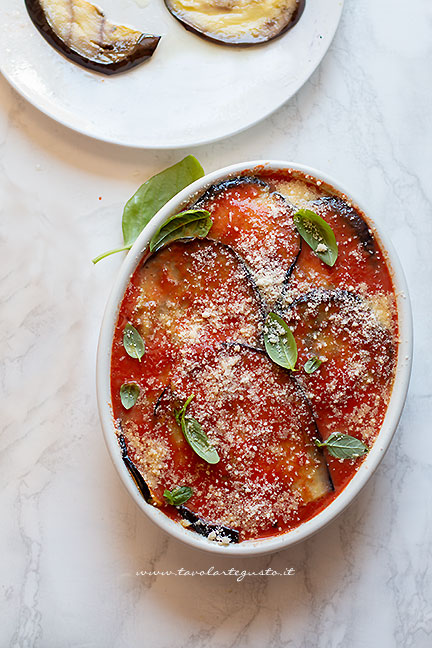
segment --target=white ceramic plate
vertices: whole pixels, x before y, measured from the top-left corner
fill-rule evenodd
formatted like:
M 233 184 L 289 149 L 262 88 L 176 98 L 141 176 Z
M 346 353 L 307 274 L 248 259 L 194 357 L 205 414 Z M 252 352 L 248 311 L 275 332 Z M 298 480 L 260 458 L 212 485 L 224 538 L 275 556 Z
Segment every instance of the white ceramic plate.
M 113 288 L 106 308 L 99 341 L 97 363 L 97 390 L 99 411 L 106 442 L 113 462 L 125 486 L 141 510 L 154 522 L 173 536 L 194 547 L 228 555 L 255 555 L 278 551 L 306 539 L 337 517 L 352 501 L 368 481 L 383 458 L 395 432 L 404 405 L 410 377 L 412 357 L 412 316 L 406 281 L 395 251 L 387 238 L 372 219 L 369 212 L 349 191 L 327 175 L 310 167 L 282 161 L 253 161 L 234 165 L 214 172 L 195 182 L 169 201 L 154 217 L 139 236 L 125 260 Z M 384 250 L 393 277 L 399 318 L 399 345 L 395 380 L 391 397 L 381 429 L 370 451 L 352 479 L 335 500 L 313 518 L 284 534 L 258 540 L 248 540 L 224 547 L 182 527 L 179 523 L 168 518 L 162 511 L 147 503 L 139 493 L 122 459 L 112 415 L 110 383 L 111 346 L 120 305 L 127 285 L 146 249 L 151 238 L 167 217 L 181 210 L 197 192 L 202 192 L 209 186 L 226 178 L 262 166 L 275 170 L 293 168 L 318 178 L 349 197 L 365 215 L 372 230 Z
M 3 0 L 0 4 L 0 70 L 18 92 L 39 109 L 57 121 L 75 130 L 98 139 L 128 146 L 147 148 L 174 148 L 202 144 L 239 132 L 267 116 L 292 96 L 307 80 L 323 58 L 332 40 L 341 16 L 343 0 L 307 0 L 305 12 L 296 26 L 279 39 L 264 45 L 250 48 L 236 48 L 213 44 L 187 31 L 169 13 L 161 0 L 96 0 L 111 21 L 132 26 L 145 32 L 163 36 L 153 57 L 141 66 L 117 76 L 107 77 L 88 71 L 64 58 L 44 40 L 30 21 L 23 1 Z

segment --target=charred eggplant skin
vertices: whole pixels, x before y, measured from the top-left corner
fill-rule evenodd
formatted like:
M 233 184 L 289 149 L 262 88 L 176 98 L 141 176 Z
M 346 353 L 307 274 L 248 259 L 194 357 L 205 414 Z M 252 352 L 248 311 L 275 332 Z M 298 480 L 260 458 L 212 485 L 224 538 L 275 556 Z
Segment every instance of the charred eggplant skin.
M 205 190 L 196 203 L 197 208 L 214 198 L 227 189 L 234 188 L 242 184 L 250 184 L 255 185 L 264 189 L 269 187 L 268 183 L 261 179 L 253 176 L 243 175 L 245 176 L 240 175 L 233 178 L 228 179 L 212 185 Z
M 254 40 L 245 40 L 240 37 L 237 41 L 233 39 L 226 39 L 221 36 L 212 35 L 206 31 L 203 31 L 180 15 L 174 9 L 171 0 L 164 0 L 166 7 L 174 18 L 180 22 L 185 29 L 213 43 L 226 45 L 234 47 L 249 47 L 266 43 L 274 40 L 280 37 L 295 26 L 302 16 L 306 4 L 306 0 L 298 0 L 296 9 L 290 21 L 279 31 L 268 37 L 257 38 Z
M 205 520 L 185 506 L 182 505 L 177 508 L 182 518 L 188 521 L 192 529 L 199 534 L 208 537 L 210 533 L 215 532 L 218 538 L 223 538 L 225 537 L 229 539 L 231 543 L 239 543 L 239 531 L 226 526 L 212 523 Z
M 107 75 L 113 75 L 133 68 L 139 65 L 152 56 L 160 40 L 161 36 L 142 34 L 136 43 L 134 48 L 128 56 L 115 61 L 100 62 L 89 59 L 70 47 L 58 36 L 49 23 L 45 13 L 39 0 L 25 0 L 25 4 L 29 15 L 34 25 L 47 42 L 55 49 L 67 58 L 75 63 L 92 71 Z
M 147 503 L 151 503 L 152 501 L 150 490 L 147 484 L 138 469 L 130 458 L 128 452 L 125 438 L 123 434 L 118 435 L 118 440 L 122 455 L 122 459 L 133 479 L 138 489 L 143 497 Z
M 374 237 L 368 225 L 356 209 L 340 198 L 335 196 L 328 196 L 320 199 L 312 204 L 321 205 L 327 205 L 341 216 L 349 225 L 353 230 L 355 234 L 359 239 L 364 249 L 372 258 L 376 253 L 377 251 Z
M 219 538 L 227 537 L 233 543 L 239 543 L 239 531 L 225 526 L 208 522 L 192 511 L 183 505 L 177 507 L 181 517 L 189 522 L 192 529 L 199 534 L 207 537 L 211 532 L 215 532 Z M 125 438 L 123 434 L 119 434 L 118 440 L 122 455 L 122 458 L 132 477 L 139 491 L 147 503 L 152 503 L 152 497 L 148 486 L 138 469 L 129 457 Z

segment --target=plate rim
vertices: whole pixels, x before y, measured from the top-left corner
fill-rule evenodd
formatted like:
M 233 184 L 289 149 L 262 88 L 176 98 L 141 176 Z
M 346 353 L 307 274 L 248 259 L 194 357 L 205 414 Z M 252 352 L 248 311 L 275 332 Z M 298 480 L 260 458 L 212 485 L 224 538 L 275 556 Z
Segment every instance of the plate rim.
M 36 103 L 30 93 L 20 86 L 14 76 L 6 71 L 0 57 L 0 72 L 9 84 L 24 100 L 41 113 L 58 124 L 72 132 L 78 133 L 92 140 L 131 149 L 143 150 L 179 150 L 191 147 L 196 147 L 221 141 L 239 134 L 257 125 L 272 115 L 294 97 L 315 72 L 324 59 L 333 41 L 341 21 L 345 0 L 335 0 L 335 9 L 339 11 L 330 32 L 328 40 L 317 61 L 313 63 L 305 76 L 298 80 L 289 96 L 279 101 L 267 111 L 243 125 L 227 132 L 211 137 L 202 137 L 186 142 L 171 143 L 167 142 L 157 145 L 143 141 L 135 143 L 116 137 L 110 137 L 109 133 L 101 134 L 92 133 L 90 129 L 72 124 L 60 116 L 56 116 L 54 111 L 43 105 Z

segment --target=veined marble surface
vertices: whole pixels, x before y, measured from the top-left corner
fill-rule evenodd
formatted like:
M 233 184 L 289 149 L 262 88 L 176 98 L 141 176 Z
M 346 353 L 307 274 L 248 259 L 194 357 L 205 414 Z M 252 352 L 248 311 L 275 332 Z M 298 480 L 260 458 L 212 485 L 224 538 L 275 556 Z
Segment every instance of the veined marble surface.
M 120 221 L 123 204 L 145 178 L 180 159 L 185 152 L 129 150 L 94 142 L 56 125 L 22 100 L 0 78 L 0 136 L 2 407 L 0 491 L 1 513 L 0 557 L 1 565 L 0 646 L 49 648 L 76 647 L 227 648 L 332 647 L 429 648 L 432 644 L 432 434 L 431 430 L 432 200 L 432 5 L 430 0 L 417 0 L 408 6 L 401 0 L 346 0 L 343 19 L 330 51 L 317 72 L 292 101 L 263 123 L 229 140 L 192 150 L 208 171 L 239 161 L 263 157 L 296 160 L 330 173 L 364 200 L 379 224 L 388 230 L 407 275 L 414 312 L 415 356 L 409 396 L 398 432 L 380 468 L 356 501 L 337 521 L 307 542 L 273 556 L 238 560 L 199 553 L 167 537 L 141 515 L 119 481 L 104 445 L 95 402 L 95 353 L 100 322 L 110 287 L 122 260 L 119 254 L 94 267 L 90 260 L 95 254 L 121 243 Z M 140 570 L 206 570 L 212 567 L 221 570 L 296 569 L 291 577 L 249 576 L 239 582 L 231 576 L 135 576 Z

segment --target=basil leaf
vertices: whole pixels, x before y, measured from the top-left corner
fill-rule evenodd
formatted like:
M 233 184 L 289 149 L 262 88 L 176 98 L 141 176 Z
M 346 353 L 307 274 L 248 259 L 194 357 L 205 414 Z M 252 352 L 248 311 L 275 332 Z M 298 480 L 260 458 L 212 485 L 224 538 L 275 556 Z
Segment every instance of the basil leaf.
M 121 402 L 124 408 L 128 410 L 132 408 L 136 403 L 139 396 L 140 390 L 138 385 L 134 383 L 126 383 L 121 386 L 120 390 L 120 394 Z
M 122 228 L 125 245 L 100 255 L 93 259 L 93 264 L 106 257 L 117 252 L 129 250 L 140 233 L 158 211 L 164 205 L 174 196 L 187 186 L 204 175 L 204 171 L 197 159 L 193 156 L 189 155 L 179 162 L 147 180 L 128 201 L 123 209 Z
M 208 211 L 203 209 L 190 209 L 175 215 L 168 219 L 155 234 L 150 241 L 150 251 L 154 252 L 164 247 L 175 240 L 187 238 L 202 238 L 207 235 L 212 226 L 213 222 Z
M 192 394 L 187 400 L 181 409 L 174 413 L 175 417 L 181 428 L 186 441 L 200 458 L 210 464 L 215 464 L 219 462 L 220 458 L 216 449 L 211 445 L 207 436 L 199 422 L 194 418 L 186 415 L 186 408 L 194 397 Z
M 168 503 L 174 506 L 179 506 L 183 504 L 189 500 L 193 496 L 193 491 L 191 487 L 185 486 L 176 487 L 170 491 L 166 488 L 163 494 Z
M 293 335 L 290 329 L 284 320 L 277 313 L 270 312 L 267 317 L 264 329 L 264 338 L 265 348 L 268 355 L 275 363 L 282 367 L 295 371 L 295 365 L 297 361 L 297 346 Z
M 197 455 L 209 464 L 215 464 L 219 462 L 220 458 L 216 449 L 210 443 L 207 436 L 199 422 L 192 417 L 183 417 L 182 422 L 182 431 L 186 440 Z
M 118 248 L 113 249 L 107 252 L 101 254 L 97 256 L 92 259 L 92 263 L 95 264 L 99 262 L 101 260 L 105 258 L 118 252 L 126 251 L 130 251 L 131 245 L 126 245 L 128 246 L 122 246 Z
M 323 218 L 311 210 L 301 209 L 293 216 L 295 226 L 300 235 L 323 262 L 332 267 L 335 263 L 338 255 L 338 247 L 334 233 L 330 226 Z
M 123 213 L 122 227 L 125 245 L 131 245 L 136 239 L 140 233 L 158 211 L 164 205 L 174 196 L 187 186 L 204 175 L 204 171 L 197 159 L 193 156 L 189 155 L 179 162 L 151 178 L 142 185 L 126 204 Z
M 140 361 L 145 352 L 145 344 L 143 339 L 135 327 L 128 323 L 125 327 L 123 333 L 123 345 L 127 353 L 130 357 L 138 359 Z
M 326 441 L 323 442 L 315 441 L 316 446 L 321 448 L 325 447 L 332 456 L 341 459 L 351 459 L 359 457 L 367 453 L 369 449 L 364 443 L 355 437 L 337 432 L 333 432 Z
M 181 418 L 185 416 L 186 410 L 188 406 L 195 396 L 196 395 L 192 395 L 187 398 L 187 399 L 181 409 L 177 411 L 175 409 L 174 414 L 177 422 L 181 427 Z
M 305 366 L 304 364 L 304 369 L 307 374 L 311 374 L 315 372 L 321 365 L 323 361 L 316 356 L 314 356 L 306 361 Z

